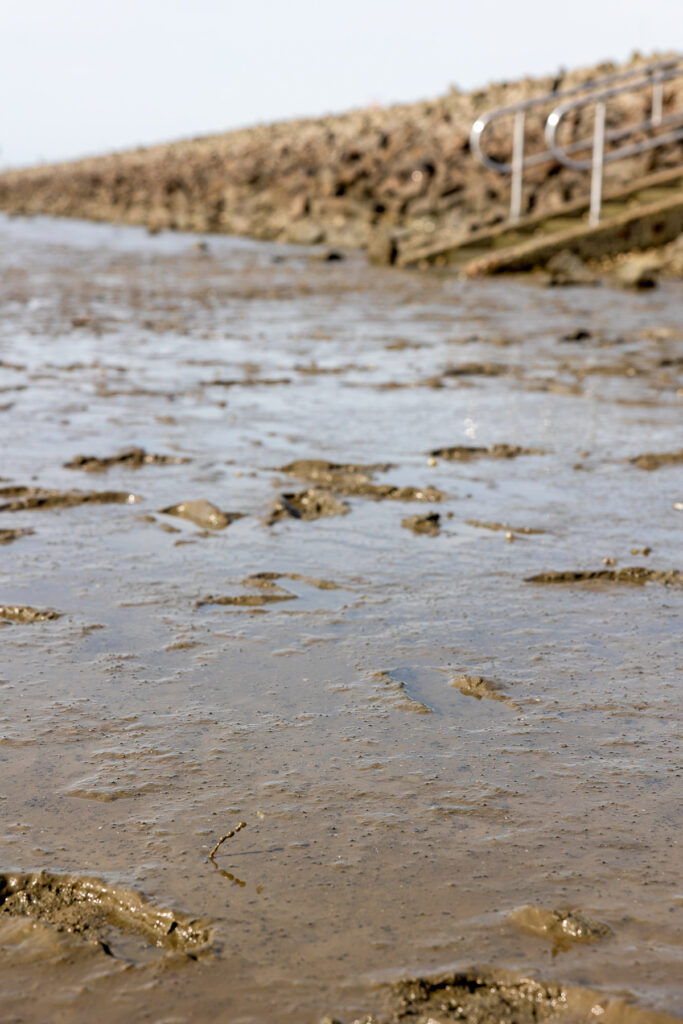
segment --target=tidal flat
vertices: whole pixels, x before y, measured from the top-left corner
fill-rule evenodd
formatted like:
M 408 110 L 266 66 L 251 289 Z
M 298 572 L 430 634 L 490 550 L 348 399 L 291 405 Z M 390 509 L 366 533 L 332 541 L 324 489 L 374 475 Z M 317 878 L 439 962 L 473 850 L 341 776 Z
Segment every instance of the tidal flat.
M 199 246 L 192 236 L 69 221 L 0 217 L 0 980 L 3 1020 L 78 1022 L 159 1021 L 314 1024 L 326 1015 L 342 1021 L 657 1022 L 683 1014 L 683 897 L 676 834 L 680 827 L 680 688 L 683 677 L 683 290 L 674 282 L 639 294 L 604 287 L 544 288 L 530 281 L 467 281 L 367 266 L 361 255 L 216 237 Z

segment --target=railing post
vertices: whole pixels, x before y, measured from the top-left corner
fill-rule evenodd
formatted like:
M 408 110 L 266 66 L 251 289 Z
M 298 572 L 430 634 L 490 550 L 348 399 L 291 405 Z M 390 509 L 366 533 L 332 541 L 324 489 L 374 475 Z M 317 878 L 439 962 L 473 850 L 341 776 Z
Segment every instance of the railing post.
M 589 222 L 592 225 L 597 225 L 600 219 L 603 173 L 604 154 L 605 120 L 606 106 L 605 102 L 598 102 L 595 109 L 594 135 L 593 142 L 591 184 Z
M 652 95 L 651 122 L 653 126 L 657 126 L 661 125 L 663 113 L 663 83 L 660 77 L 656 77 L 654 81 Z
M 512 161 L 511 166 L 511 185 L 510 222 L 515 223 L 520 219 L 522 204 L 522 192 L 524 157 L 525 111 L 521 110 L 515 113 L 514 124 Z

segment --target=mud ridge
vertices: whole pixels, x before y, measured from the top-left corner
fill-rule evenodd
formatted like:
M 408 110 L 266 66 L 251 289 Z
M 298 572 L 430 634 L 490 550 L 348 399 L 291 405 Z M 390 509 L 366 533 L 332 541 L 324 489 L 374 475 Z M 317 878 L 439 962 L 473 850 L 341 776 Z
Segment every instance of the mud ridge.
M 442 501 L 445 495 L 434 487 L 417 488 L 412 486 L 400 487 L 388 484 L 377 484 L 372 482 L 375 473 L 387 471 L 394 467 L 390 464 L 365 465 L 332 463 L 322 460 L 299 460 L 282 467 L 278 471 L 329 489 L 337 494 L 349 497 L 364 497 L 375 500 L 422 501 Z
M 100 457 L 89 455 L 76 455 L 68 462 L 64 464 L 64 468 L 81 470 L 89 472 L 102 472 L 116 465 L 120 465 L 136 469 L 146 465 L 175 465 L 187 463 L 191 460 L 184 456 L 164 455 L 149 453 L 142 448 L 132 447 L 108 457 Z
M 676 570 L 655 570 L 640 566 L 633 566 L 620 569 L 610 569 L 579 571 L 552 571 L 539 574 L 526 578 L 525 582 L 548 584 L 564 584 L 582 582 L 611 582 L 619 584 L 644 585 L 649 582 L 656 582 L 669 586 L 683 586 L 683 572 Z
M 84 504 L 105 504 L 110 503 L 131 504 L 140 500 L 139 496 L 129 492 L 111 491 L 88 492 L 51 490 L 29 486 L 8 486 L 0 488 L 0 499 L 8 499 L 0 502 L 0 511 L 18 511 L 22 510 L 73 507 Z
M 467 462 L 479 458 L 510 459 L 523 455 L 541 455 L 546 454 L 545 450 L 536 448 L 529 448 L 521 446 L 501 443 L 492 445 L 487 447 L 459 445 L 435 449 L 429 452 L 430 458 L 439 458 L 449 461 L 458 461 Z
M 274 503 L 267 521 L 268 525 L 272 525 L 280 520 L 289 518 L 310 521 L 329 516 L 349 514 L 350 506 L 336 497 L 328 491 L 317 488 L 310 488 L 299 492 L 282 493 Z
M 605 1024 L 675 1024 L 676 1019 L 666 1014 L 639 1009 L 618 998 L 611 998 L 587 989 L 516 976 L 510 971 L 475 967 L 461 971 L 398 981 L 386 989 L 387 1013 L 378 1016 L 367 1015 L 352 1024 L 438 1024 L 538 1024 L 543 1021 L 552 1024 L 581 1024 L 598 1019 Z M 335 1018 L 327 1017 L 324 1024 L 339 1024 Z
M 210 923 L 154 906 L 137 893 L 109 885 L 98 879 L 42 872 L 35 874 L 0 874 L 0 916 L 27 917 L 52 926 L 58 930 L 70 932 L 99 945 L 105 953 L 116 956 L 116 943 L 121 933 L 133 933 L 147 944 L 169 951 L 182 951 L 195 958 L 199 953 L 207 952 L 211 939 Z
M 510 916 L 510 920 L 522 930 L 550 939 L 553 946 L 553 953 L 566 950 L 576 943 L 593 943 L 609 937 L 612 933 L 611 929 L 603 923 L 589 917 L 579 910 L 570 908 L 551 910 L 530 906 L 517 908 Z
M 29 623 L 55 620 L 61 617 L 61 614 L 51 609 L 38 609 L 28 606 L 11 606 L 0 606 L 0 621 L 16 623 Z
M 475 527 L 492 531 L 504 531 L 502 532 L 524 535 L 533 535 L 544 534 L 546 531 L 540 528 L 522 527 L 518 527 L 503 523 L 492 521 L 483 521 L 475 519 L 468 519 L 465 524 Z
M 644 453 L 629 460 L 630 463 L 640 469 L 652 471 L 664 466 L 678 465 L 683 464 L 683 450 L 667 453 Z
M 19 528 L 15 529 L 0 529 L 0 545 L 10 544 L 21 537 L 34 534 L 34 530 L 30 528 Z
M 519 711 L 517 706 L 501 689 L 498 683 L 488 680 L 483 677 L 465 674 L 460 674 L 451 680 L 450 685 L 466 696 L 470 696 L 480 700 L 484 698 L 502 702 Z

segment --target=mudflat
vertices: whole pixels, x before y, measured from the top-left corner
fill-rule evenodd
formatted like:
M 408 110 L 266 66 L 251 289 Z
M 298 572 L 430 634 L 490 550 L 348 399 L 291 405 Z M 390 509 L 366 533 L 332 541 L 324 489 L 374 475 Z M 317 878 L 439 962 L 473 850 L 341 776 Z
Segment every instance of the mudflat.
M 73 222 L 0 218 L 0 640 L 0 987 L 6 1020 L 248 1022 L 356 1021 L 663 1022 L 683 1013 L 683 911 L 675 836 L 681 820 L 677 701 L 682 675 L 683 469 L 683 294 L 675 283 L 642 294 L 420 276 L 367 266 L 362 255 L 324 261 L 317 250 L 216 238 L 199 248 L 189 236 Z

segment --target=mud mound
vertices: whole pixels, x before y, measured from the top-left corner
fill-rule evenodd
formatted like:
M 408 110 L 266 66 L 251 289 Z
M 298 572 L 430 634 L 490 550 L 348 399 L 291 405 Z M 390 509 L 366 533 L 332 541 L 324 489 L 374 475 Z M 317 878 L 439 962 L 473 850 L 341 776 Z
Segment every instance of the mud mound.
M 156 907 L 135 892 L 116 888 L 96 879 L 45 873 L 36 874 L 0 874 L 0 915 L 12 917 L 27 917 L 64 931 L 79 935 L 86 941 L 98 944 L 107 954 L 116 955 L 117 944 L 124 942 L 125 935 L 134 935 L 148 946 L 183 952 L 194 957 L 208 949 L 211 938 L 209 923 Z

